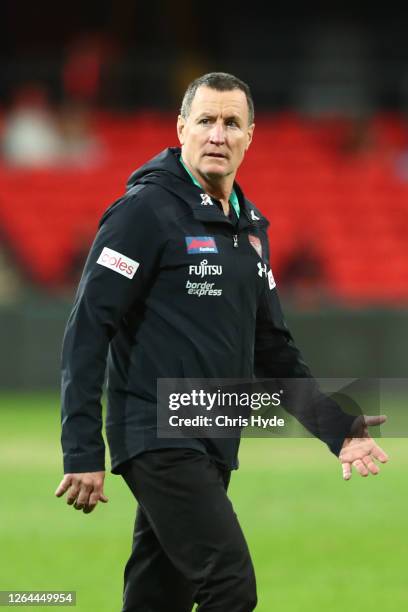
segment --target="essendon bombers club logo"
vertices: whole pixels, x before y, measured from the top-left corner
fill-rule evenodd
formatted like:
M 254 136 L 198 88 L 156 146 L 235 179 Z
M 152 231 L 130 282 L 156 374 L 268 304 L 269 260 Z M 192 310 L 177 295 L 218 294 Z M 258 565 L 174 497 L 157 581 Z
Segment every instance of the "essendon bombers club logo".
M 130 279 L 132 279 L 140 264 L 139 263 L 120 253 L 107 247 L 104 247 L 97 261 L 97 263 L 114 271 Z
M 210 236 L 186 236 L 185 239 L 186 240 L 187 252 L 188 254 L 211 253 L 218 253 L 218 251 L 214 237 Z
M 261 259 L 262 257 L 262 245 L 260 239 L 256 236 L 249 234 L 248 236 L 248 240 L 259 256 Z

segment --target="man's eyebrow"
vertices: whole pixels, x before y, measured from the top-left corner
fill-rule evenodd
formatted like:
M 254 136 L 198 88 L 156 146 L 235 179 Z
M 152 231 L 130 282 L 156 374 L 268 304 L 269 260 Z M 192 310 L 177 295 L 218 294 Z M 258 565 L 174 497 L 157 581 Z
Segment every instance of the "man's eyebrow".
M 228 121 L 233 120 L 238 123 L 240 123 L 242 122 L 242 118 L 238 115 L 234 114 L 231 114 L 225 118 L 225 121 Z
M 215 113 L 210 111 L 201 111 L 197 116 L 197 118 L 206 117 L 214 117 L 215 115 Z
M 243 120 L 239 115 L 235 114 L 230 114 L 224 118 L 224 121 L 229 121 L 233 120 L 238 123 L 242 123 Z M 200 118 L 207 117 L 213 118 L 218 114 L 210 111 L 203 111 L 197 115 L 196 119 L 199 120 Z

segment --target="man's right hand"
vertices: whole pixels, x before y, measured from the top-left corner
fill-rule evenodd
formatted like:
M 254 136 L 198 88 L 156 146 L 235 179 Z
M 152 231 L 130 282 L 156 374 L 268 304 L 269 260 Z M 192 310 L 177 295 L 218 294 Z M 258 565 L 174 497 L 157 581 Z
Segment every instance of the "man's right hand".
M 67 504 L 73 505 L 75 509 L 80 510 L 87 514 L 93 511 L 99 501 L 107 504 L 108 498 L 104 495 L 103 488 L 105 475 L 105 471 L 90 472 L 66 474 L 62 480 L 55 493 L 56 497 L 62 497 L 67 491 Z

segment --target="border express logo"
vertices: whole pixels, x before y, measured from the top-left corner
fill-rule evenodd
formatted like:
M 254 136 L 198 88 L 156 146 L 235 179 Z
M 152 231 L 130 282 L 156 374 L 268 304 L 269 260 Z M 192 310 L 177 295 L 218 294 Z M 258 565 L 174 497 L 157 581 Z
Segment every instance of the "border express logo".
M 221 296 L 223 291 L 222 288 L 215 287 L 215 282 L 211 283 L 206 281 L 202 282 L 193 282 L 188 279 L 185 286 L 187 290 L 188 295 L 194 295 L 198 297 L 207 296 Z M 221 276 L 223 271 L 222 265 L 209 265 L 207 259 L 203 259 L 199 265 L 189 265 L 189 275 L 198 276 L 201 280 L 208 276 L 216 275 Z
M 187 250 L 187 254 L 213 253 L 218 253 L 218 250 L 215 241 L 214 237 L 210 236 L 185 236 Z

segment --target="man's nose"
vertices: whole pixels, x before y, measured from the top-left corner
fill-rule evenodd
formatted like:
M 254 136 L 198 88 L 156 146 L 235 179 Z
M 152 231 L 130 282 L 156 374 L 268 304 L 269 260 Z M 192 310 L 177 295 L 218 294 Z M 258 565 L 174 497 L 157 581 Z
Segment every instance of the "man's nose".
M 225 140 L 225 135 L 224 126 L 222 122 L 215 122 L 212 127 L 211 131 L 210 132 L 210 141 L 215 144 L 223 144 Z

